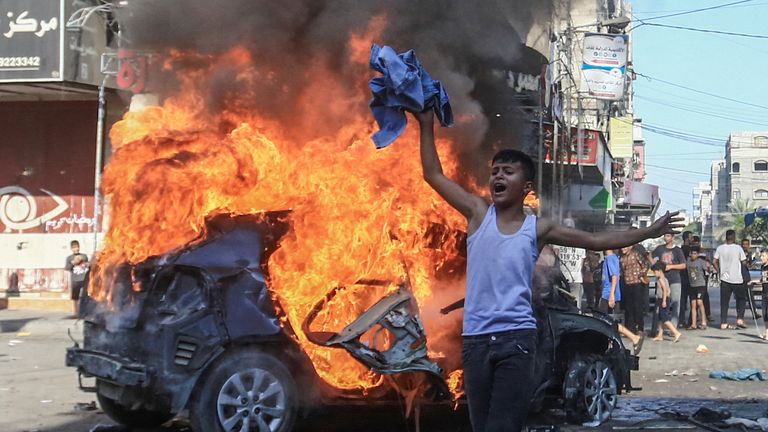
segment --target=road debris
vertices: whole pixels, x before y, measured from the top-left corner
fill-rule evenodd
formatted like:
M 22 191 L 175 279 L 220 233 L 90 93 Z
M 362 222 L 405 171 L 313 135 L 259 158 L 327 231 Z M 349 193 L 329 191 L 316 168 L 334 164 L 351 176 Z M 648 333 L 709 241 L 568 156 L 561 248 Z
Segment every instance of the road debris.
M 706 353 L 710 352 L 706 345 L 700 344 L 699 344 L 696 349 L 696 352 L 699 353 Z
M 715 379 L 723 379 L 735 381 L 764 381 L 768 378 L 762 370 L 757 368 L 743 368 L 735 371 L 714 370 L 709 373 L 709 377 Z

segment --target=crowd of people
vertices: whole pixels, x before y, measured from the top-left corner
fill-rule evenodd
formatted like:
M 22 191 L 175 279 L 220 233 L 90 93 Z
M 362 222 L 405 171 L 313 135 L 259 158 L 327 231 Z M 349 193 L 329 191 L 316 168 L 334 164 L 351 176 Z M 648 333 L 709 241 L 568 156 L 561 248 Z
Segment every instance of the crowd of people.
M 705 330 L 713 323 L 718 323 L 721 330 L 747 329 L 744 319 L 747 304 L 751 305 L 754 316 L 764 320 L 762 337 L 768 340 L 768 301 L 762 301 L 762 310 L 751 299 L 749 266 L 754 260 L 749 239 L 744 239 L 737 245 L 735 231 L 729 230 L 726 234 L 726 241 L 709 254 L 701 247 L 700 238 L 689 231 L 682 232 L 682 245 L 676 246 L 674 234 L 664 234 L 664 243 L 648 252 L 640 243 L 617 250 L 606 250 L 601 253 L 570 248 L 555 248 L 561 262 L 561 270 L 572 287 L 571 292 L 581 310 L 597 310 L 620 317 L 619 331 L 633 343 L 635 352 L 639 352 L 646 334 L 656 341 L 663 341 L 666 335 L 677 343 L 684 334 L 679 330 Z M 655 281 L 655 325 L 647 332 L 645 318 L 651 304 L 649 286 L 652 274 Z M 709 287 L 720 291 L 720 317 L 713 317 L 711 312 Z M 760 254 L 763 266 L 761 276 L 763 292 L 768 292 L 768 248 Z M 736 320 L 732 323 L 728 321 L 731 297 L 735 297 Z

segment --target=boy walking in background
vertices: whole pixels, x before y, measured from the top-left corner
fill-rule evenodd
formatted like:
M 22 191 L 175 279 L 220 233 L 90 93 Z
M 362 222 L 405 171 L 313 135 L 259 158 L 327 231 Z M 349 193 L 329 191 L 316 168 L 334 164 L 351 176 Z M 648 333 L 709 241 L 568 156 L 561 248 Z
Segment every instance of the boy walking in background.
M 680 273 L 686 270 L 686 259 L 680 247 L 674 246 L 674 234 L 670 233 L 664 235 L 665 244 L 655 248 L 652 254 L 654 262 L 660 260 L 665 263 L 665 275 L 670 287 L 670 291 L 669 300 L 672 313 L 671 321 L 676 328 L 679 324 L 680 306 L 682 287 L 682 281 Z
M 663 341 L 664 327 L 673 335 L 673 342 L 678 342 L 681 336 L 681 334 L 671 320 L 672 316 L 672 309 L 670 306 L 669 296 L 671 291 L 668 281 L 665 275 L 665 270 L 666 264 L 662 261 L 658 261 L 651 266 L 657 279 L 657 287 L 658 315 L 658 335 L 652 339 L 655 341 Z
M 700 249 L 696 246 L 691 246 L 687 263 L 687 270 L 690 286 L 691 308 L 691 322 L 688 328 L 690 330 L 699 329 L 703 330 L 707 328 L 707 322 L 703 299 L 704 294 L 707 289 L 707 284 L 705 276 L 707 269 L 706 261 L 698 259 Z M 701 324 L 698 324 L 697 318 L 701 320 Z
M 434 114 L 432 109 L 414 114 L 420 124 L 420 154 L 424 179 L 445 201 L 467 219 L 467 282 L 464 306 L 462 359 L 464 370 L 464 382 L 472 428 L 476 432 L 519 431 L 524 427 L 534 386 L 533 376 L 537 345 L 537 324 L 532 305 L 532 281 L 535 262 L 543 246 L 550 244 L 596 250 L 618 248 L 682 228 L 675 213 L 665 215 L 649 227 L 620 233 L 614 232 L 590 233 L 567 227 L 524 212 L 524 198 L 532 191 L 535 177 L 535 165 L 529 156 L 517 150 L 501 150 L 493 157 L 488 184 L 490 200 L 471 193 L 444 175 L 435 145 L 433 128 Z
M 86 289 L 88 270 L 89 272 L 89 264 L 87 255 L 80 253 L 80 245 L 77 240 L 73 240 L 70 244 L 72 254 L 67 257 L 65 264 L 65 270 L 70 272 L 71 298 L 73 302 L 74 318 L 79 316 L 78 304 L 81 292 Z

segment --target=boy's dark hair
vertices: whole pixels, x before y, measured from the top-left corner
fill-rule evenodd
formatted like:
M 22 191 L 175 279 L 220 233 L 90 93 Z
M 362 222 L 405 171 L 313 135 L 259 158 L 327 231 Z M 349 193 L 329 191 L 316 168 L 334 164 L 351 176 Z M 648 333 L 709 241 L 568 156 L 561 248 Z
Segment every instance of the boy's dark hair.
M 657 271 L 657 270 L 660 271 L 664 272 L 666 269 L 666 264 L 662 261 L 656 261 L 651 267 L 652 270 Z
M 700 251 L 700 247 L 698 246 L 693 246 L 689 248 L 690 252 L 695 252 L 699 253 Z
M 683 241 L 684 241 L 693 234 L 692 231 L 685 231 L 682 233 L 682 237 Z
M 492 159 L 492 164 L 497 163 L 518 163 L 522 166 L 524 177 L 526 181 L 533 181 L 535 178 L 535 165 L 530 156 L 521 151 L 510 149 L 504 149 L 496 153 Z
M 72 240 L 70 243 L 70 247 L 74 246 L 78 246 L 79 247 L 80 245 L 78 240 Z

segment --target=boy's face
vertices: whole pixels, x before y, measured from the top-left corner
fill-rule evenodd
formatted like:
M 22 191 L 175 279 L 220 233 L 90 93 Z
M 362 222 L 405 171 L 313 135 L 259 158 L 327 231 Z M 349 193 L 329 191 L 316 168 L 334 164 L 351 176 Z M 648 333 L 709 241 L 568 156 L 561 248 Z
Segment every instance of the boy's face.
M 492 165 L 489 181 L 489 185 L 492 199 L 495 205 L 509 205 L 517 202 L 522 203 L 526 195 L 533 190 L 533 181 L 526 181 L 521 163 L 517 162 L 497 162 Z
M 762 263 L 768 265 L 768 251 L 765 251 L 761 253 L 761 259 Z
M 691 251 L 689 256 L 691 261 L 696 261 L 694 260 L 698 259 L 699 253 L 698 251 Z
M 666 233 L 668 234 L 664 234 L 663 238 L 666 244 L 668 245 L 672 243 L 673 243 L 674 237 L 672 234 Z
M 750 242 L 747 240 L 743 240 L 745 241 L 742 241 L 741 245 L 744 251 L 748 251 L 750 247 Z
M 80 247 L 78 244 L 75 244 L 71 245 L 71 250 L 73 254 L 75 254 L 79 253 Z

